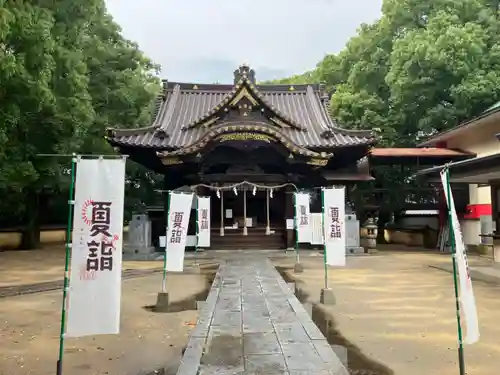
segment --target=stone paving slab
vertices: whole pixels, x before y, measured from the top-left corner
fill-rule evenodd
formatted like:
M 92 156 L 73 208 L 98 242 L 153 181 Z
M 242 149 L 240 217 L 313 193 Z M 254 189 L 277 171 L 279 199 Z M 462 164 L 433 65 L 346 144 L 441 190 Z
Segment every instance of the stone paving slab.
M 287 284 L 272 265 L 268 259 L 229 259 L 220 266 L 208 297 L 199 316 L 197 325 L 193 332 L 176 375 L 320 375 L 347 375 L 348 372 Z

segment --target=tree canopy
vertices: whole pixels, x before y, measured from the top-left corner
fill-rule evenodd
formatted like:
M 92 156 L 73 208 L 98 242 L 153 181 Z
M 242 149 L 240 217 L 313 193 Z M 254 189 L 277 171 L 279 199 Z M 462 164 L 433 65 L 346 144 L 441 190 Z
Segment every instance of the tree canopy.
M 451 128 L 464 120 L 477 115 L 500 99 L 500 17 L 498 0 L 383 0 L 382 17 L 372 24 L 363 24 L 339 53 L 328 55 L 312 71 L 282 80 L 282 83 L 301 83 L 310 78 L 324 82 L 333 94 L 330 107 L 331 114 L 345 127 L 375 130 L 379 136 L 379 146 L 412 147 L 424 137 Z M 393 192 L 380 202 L 381 210 L 394 210 L 401 205 L 401 187 L 408 184 L 408 177 L 415 169 L 386 166 L 372 169 L 377 177 L 375 185 Z
M 83 2 L 68 0 L 53 1 L 45 0 L 0 0 L 0 123 L 0 196 L 8 198 L 0 200 L 1 226 L 24 225 L 26 233 L 24 247 L 33 247 L 37 241 L 37 228 L 40 224 L 63 223 L 66 209 L 70 157 L 41 157 L 40 154 L 59 155 L 76 153 L 89 154 L 109 154 L 114 152 L 104 139 L 105 127 L 133 127 L 149 123 L 153 100 L 160 86 L 155 74 L 158 69 L 139 49 L 137 45 L 122 36 L 120 28 L 108 13 L 103 0 L 90 0 Z M 127 194 L 134 197 L 133 190 L 146 189 L 155 182 L 154 178 L 137 165 L 129 163 Z M 129 205 L 138 202 L 127 199 Z
M 328 55 L 311 71 L 274 82 L 287 84 L 323 81 L 333 93 L 331 106 L 332 114 L 342 123 L 352 128 L 379 129 L 383 144 L 414 144 L 418 139 L 454 126 L 461 121 L 476 115 L 500 99 L 500 69 L 499 65 L 500 35 L 499 1 L 494 0 L 383 0 L 382 17 L 374 23 L 362 25 L 340 53 Z

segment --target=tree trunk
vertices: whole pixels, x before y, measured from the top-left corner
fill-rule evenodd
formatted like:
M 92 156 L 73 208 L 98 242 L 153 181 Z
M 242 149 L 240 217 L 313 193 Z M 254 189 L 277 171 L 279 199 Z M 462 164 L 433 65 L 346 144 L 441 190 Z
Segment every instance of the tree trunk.
M 41 206 L 47 206 L 48 198 L 46 195 L 38 194 L 35 192 L 29 192 L 26 194 L 27 206 L 24 229 L 22 235 L 22 239 L 20 249 L 27 250 L 35 249 L 40 247 L 40 213 L 46 211 L 41 210 Z

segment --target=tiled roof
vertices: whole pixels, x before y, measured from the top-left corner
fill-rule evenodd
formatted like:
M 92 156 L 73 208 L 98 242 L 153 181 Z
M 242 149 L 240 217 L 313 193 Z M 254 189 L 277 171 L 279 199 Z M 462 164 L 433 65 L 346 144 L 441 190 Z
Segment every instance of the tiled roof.
M 442 148 L 434 148 L 431 147 L 427 148 L 374 148 L 370 150 L 370 155 L 374 157 L 404 157 L 408 156 L 417 157 L 445 157 L 466 156 L 470 156 L 473 154 L 468 153 L 458 150 Z
M 146 147 L 167 150 L 177 149 L 192 146 L 210 133 L 211 129 L 225 122 L 224 116 L 242 89 L 245 89 L 257 103 L 252 110 L 261 110 L 263 122 L 269 120 L 270 126 L 275 126 L 292 142 L 301 147 L 332 148 L 376 143 L 374 135 L 368 131 L 351 130 L 341 129 L 329 116 L 327 110 L 328 97 L 324 93 L 320 85 L 256 85 L 244 75 L 233 85 L 180 83 L 164 82 L 164 90 L 157 103 L 154 122 L 150 127 L 139 129 L 111 129 L 108 134 L 110 142 L 117 145 Z M 255 119 L 242 117 L 237 122 L 247 121 L 250 127 L 255 123 Z

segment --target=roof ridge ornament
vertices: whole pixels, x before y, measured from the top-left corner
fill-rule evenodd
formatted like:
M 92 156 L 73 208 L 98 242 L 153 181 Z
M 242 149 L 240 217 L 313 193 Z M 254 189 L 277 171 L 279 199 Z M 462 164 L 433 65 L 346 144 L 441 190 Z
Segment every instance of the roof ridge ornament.
M 254 70 L 250 68 L 248 64 L 245 63 L 241 65 L 234 72 L 234 83 L 235 85 L 239 83 L 243 80 L 247 80 L 254 84 L 255 84 L 256 80 L 255 79 L 255 72 Z
M 281 112 L 276 106 L 271 103 L 266 101 L 263 94 L 259 90 L 256 84 L 251 81 L 256 79 L 253 70 L 247 65 L 241 65 L 235 72 L 235 80 L 238 79 L 235 83 L 232 90 L 226 95 L 224 99 L 204 115 L 181 128 L 183 131 L 199 126 L 209 127 L 214 126 L 221 116 L 217 114 L 221 111 L 228 112 L 228 107 L 235 107 L 241 99 L 246 98 L 250 103 L 251 107 L 242 108 L 242 113 L 245 117 L 253 108 L 260 105 L 265 109 L 263 113 L 270 112 L 269 120 L 281 127 L 290 127 L 307 133 L 307 129 L 292 118 Z M 219 117 L 215 120 L 213 119 Z

